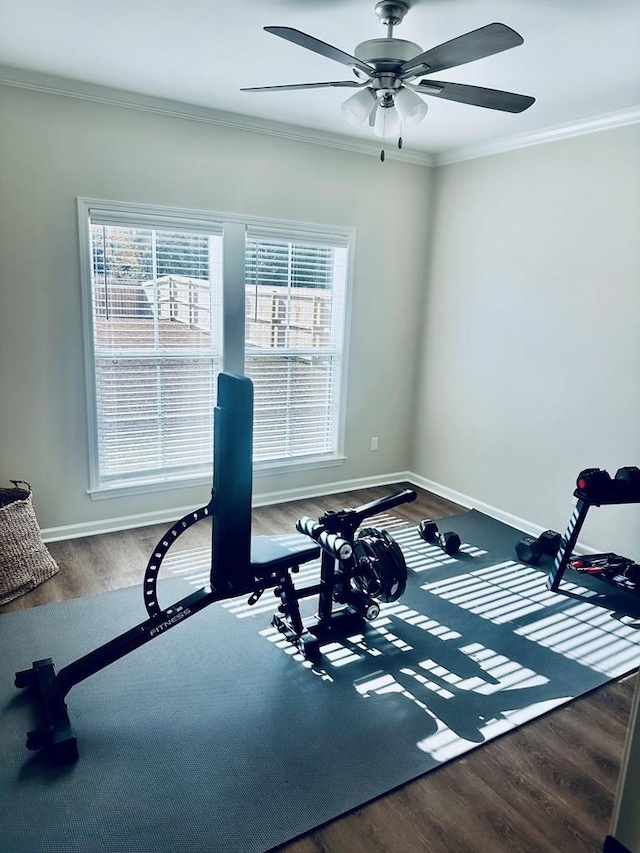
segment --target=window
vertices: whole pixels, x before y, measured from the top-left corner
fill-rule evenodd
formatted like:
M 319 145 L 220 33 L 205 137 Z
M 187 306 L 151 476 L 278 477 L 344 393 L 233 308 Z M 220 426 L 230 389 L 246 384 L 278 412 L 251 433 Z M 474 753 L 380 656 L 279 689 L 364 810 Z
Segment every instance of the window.
M 245 348 L 245 373 L 255 382 L 254 459 L 259 467 L 279 467 L 335 460 L 340 454 L 342 410 L 341 403 L 349 234 L 252 221 L 80 200 L 80 219 L 85 278 L 88 386 L 91 405 L 91 493 L 97 497 L 120 493 L 122 488 L 141 488 L 210 476 L 217 374 L 225 368 L 226 346 Z M 228 256 L 237 269 L 223 265 L 228 221 L 245 234 L 242 258 L 229 247 Z M 228 304 L 240 298 L 244 304 L 244 325 Z M 237 290 L 230 295 L 225 275 Z
M 344 298 L 347 256 L 347 248 L 305 242 L 255 236 L 249 230 L 246 245 L 246 373 L 253 380 L 255 397 L 254 458 L 260 460 L 300 457 L 311 454 L 329 454 L 337 448 L 339 430 L 339 398 Z

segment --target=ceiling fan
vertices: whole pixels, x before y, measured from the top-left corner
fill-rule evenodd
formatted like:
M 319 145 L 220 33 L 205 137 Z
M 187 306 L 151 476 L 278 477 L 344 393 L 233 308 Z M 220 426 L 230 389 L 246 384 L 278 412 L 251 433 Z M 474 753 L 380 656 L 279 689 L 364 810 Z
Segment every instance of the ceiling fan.
M 355 126 L 361 126 L 366 120 L 380 137 L 394 137 L 399 135 L 402 124 L 409 126 L 419 123 L 427 114 L 427 104 L 415 93 L 506 112 L 517 113 L 524 111 L 534 103 L 534 97 L 488 88 L 430 79 L 417 79 L 510 49 L 523 43 L 524 38 L 503 23 L 492 23 L 423 52 L 419 44 L 393 37 L 393 28 L 401 22 L 410 8 L 404 0 L 383 0 L 375 5 L 375 13 L 387 30 L 387 37 L 364 41 L 357 46 L 351 55 L 327 43 L 293 28 L 277 26 L 264 27 L 266 31 L 352 68 L 357 80 L 350 80 L 244 88 L 240 91 L 265 92 L 335 87 L 359 89 L 341 106 L 345 119 Z

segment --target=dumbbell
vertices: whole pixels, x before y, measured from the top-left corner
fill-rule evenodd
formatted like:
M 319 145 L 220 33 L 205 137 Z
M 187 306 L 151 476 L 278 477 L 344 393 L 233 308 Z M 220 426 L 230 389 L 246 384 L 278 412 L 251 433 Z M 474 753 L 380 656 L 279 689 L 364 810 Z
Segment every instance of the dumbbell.
M 592 501 L 596 501 L 606 496 L 611 494 L 612 486 L 612 480 L 609 474 L 606 470 L 595 468 L 581 470 L 576 480 L 577 489 L 588 497 Z
M 423 540 L 432 544 L 436 544 L 448 554 L 453 555 L 457 553 L 461 544 L 461 540 L 457 533 L 450 531 L 444 533 L 440 533 L 436 522 L 430 519 L 426 519 L 420 522 L 418 529 L 418 533 Z
M 624 483 L 625 490 L 628 496 L 634 499 L 640 498 L 640 468 L 633 466 L 629 466 L 618 469 L 614 478 L 616 482 Z
M 624 571 L 624 574 L 633 585 L 640 591 L 640 565 L 634 562 L 631 562 Z
M 544 554 L 553 557 L 555 557 L 561 542 L 561 538 L 560 534 L 551 530 L 546 530 L 539 537 L 535 538 L 531 536 L 524 536 L 520 539 L 515 548 L 519 560 L 532 564 L 537 564 Z

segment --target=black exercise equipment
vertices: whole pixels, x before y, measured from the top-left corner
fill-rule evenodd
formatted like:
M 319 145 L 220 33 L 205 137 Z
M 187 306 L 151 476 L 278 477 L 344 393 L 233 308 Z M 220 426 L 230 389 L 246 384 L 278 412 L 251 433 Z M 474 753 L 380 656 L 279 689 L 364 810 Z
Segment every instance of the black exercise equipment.
M 589 468 L 581 471 L 578 476 L 576 482 L 577 489 L 586 495 L 589 495 L 594 501 L 600 496 L 602 496 L 610 492 L 612 485 L 612 481 L 609 473 L 605 470 L 597 468 Z
M 363 528 L 354 541 L 354 556 L 356 567 L 353 576 L 353 582 L 360 591 L 383 602 L 393 602 L 399 599 L 406 589 L 407 571 L 403 555 L 398 545 L 388 533 L 374 528 Z
M 297 591 L 292 587 L 279 587 L 274 591 L 281 596 L 280 615 L 275 615 L 272 624 L 308 657 L 316 657 L 320 645 L 356 628 L 359 621 L 376 619 L 380 611 L 379 602 L 395 602 L 406 589 L 407 568 L 400 548 L 387 532 L 373 528 L 363 528 L 356 537 L 355 532 L 364 520 L 374 515 L 416 498 L 416 492 L 406 490 L 397 494 L 362 505 L 356 508 L 325 512 L 317 521 L 307 517 L 299 518 L 296 524 L 297 530 L 318 542 L 322 550 L 320 584 Z M 300 615 L 298 600 L 319 593 L 319 604 L 316 616 L 305 622 Z M 345 605 L 333 612 L 333 604 Z
M 585 469 L 579 473 L 576 483 L 577 487 L 573 493 L 577 501 L 566 530 L 562 538 L 546 584 L 549 590 L 558 591 L 565 570 L 569 567 L 579 534 L 589 511 L 593 506 L 618 505 L 640 503 L 639 470 L 636 466 L 628 466 L 619 469 L 614 480 L 607 472 L 597 468 Z
M 78 758 L 77 741 L 69 720 L 65 699 L 72 687 L 189 618 L 212 603 L 247 594 L 253 605 L 267 589 L 272 588 L 280 604 L 272 622 L 307 658 L 314 657 L 324 641 L 342 636 L 341 630 L 361 626 L 363 619 L 374 619 L 380 611 L 378 601 L 395 601 L 404 591 L 408 573 L 399 547 L 387 533 L 370 527 L 355 535 L 363 520 L 418 497 L 410 489 L 354 508 L 326 513 L 317 521 L 301 518 L 296 525 L 300 534 L 283 538 L 260 536 L 251 538 L 253 386 L 248 378 L 222 372 L 218 378 L 218 396 L 214 414 L 214 472 L 211 502 L 176 521 L 157 544 L 145 570 L 143 594 L 148 619 L 56 672 L 52 658 L 35 661 L 31 668 L 15 674 L 15 687 L 29 688 L 40 717 L 40 727 L 28 733 L 26 746 L 31 750 L 44 749 L 62 762 Z M 161 607 L 157 593 L 157 579 L 163 559 L 174 541 L 195 523 L 209 517 L 213 519 L 212 557 L 209 584 L 168 607 Z M 322 555 L 320 583 L 297 591 L 291 578 L 301 565 Z M 318 595 L 317 617 L 309 624 L 304 623 L 299 606 L 300 599 Z
M 615 480 L 624 484 L 630 496 L 636 497 L 640 497 L 640 469 L 636 466 L 628 466 L 619 469 L 616 473 Z
M 614 586 L 633 592 L 640 591 L 640 565 L 631 559 L 611 552 L 580 556 L 569 561 L 569 567 L 576 571 L 600 578 Z
M 425 541 L 437 545 L 448 554 L 452 556 L 456 554 L 460 548 L 461 542 L 460 538 L 457 533 L 450 531 L 444 533 L 440 533 L 437 523 L 429 518 L 421 521 L 418 528 L 418 532 L 421 538 Z
M 535 565 L 538 563 L 543 556 L 555 557 L 561 541 L 561 535 L 555 531 L 547 530 L 542 533 L 538 538 L 526 535 L 521 538 L 515 546 L 516 553 L 520 561 Z
M 576 495 L 587 500 L 592 504 L 632 502 L 640 498 L 640 469 L 635 466 L 627 466 L 619 469 L 613 479 L 606 470 L 595 468 L 585 469 L 578 474 Z

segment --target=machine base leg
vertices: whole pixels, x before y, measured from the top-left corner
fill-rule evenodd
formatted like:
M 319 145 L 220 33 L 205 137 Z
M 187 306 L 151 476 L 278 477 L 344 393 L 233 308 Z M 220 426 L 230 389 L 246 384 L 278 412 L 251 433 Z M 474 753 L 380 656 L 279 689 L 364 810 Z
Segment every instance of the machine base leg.
M 310 620 L 304 625 L 301 632 L 296 632 L 287 619 L 279 615 L 273 616 L 272 625 L 304 655 L 305 659 L 315 661 L 320 658 L 320 647 L 329 643 L 341 641 L 353 634 L 360 633 L 366 621 L 362 614 L 356 612 L 347 606 L 331 615 L 330 621 Z
M 27 733 L 26 747 L 30 750 L 46 750 L 54 759 L 62 761 L 75 761 L 78 757 L 78 751 L 76 737 L 71 726 L 64 701 L 59 702 L 52 699 L 52 690 L 56 677 L 55 667 L 51 657 L 34 662 L 31 669 L 18 671 L 15 675 L 15 687 L 22 689 L 29 689 L 35 692 L 35 705 L 41 719 L 40 727 Z

